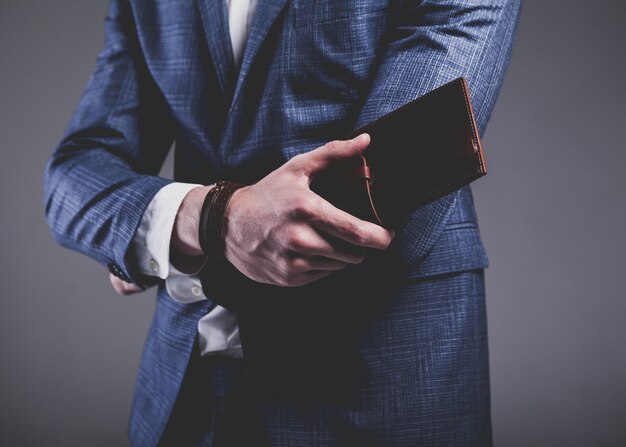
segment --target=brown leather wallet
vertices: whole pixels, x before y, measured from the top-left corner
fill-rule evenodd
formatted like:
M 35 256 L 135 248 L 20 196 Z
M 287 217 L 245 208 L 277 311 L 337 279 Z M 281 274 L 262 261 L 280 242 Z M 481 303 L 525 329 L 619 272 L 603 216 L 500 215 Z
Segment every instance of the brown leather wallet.
M 353 132 L 346 140 L 363 133 L 371 135 L 371 143 L 362 155 L 336 164 L 316 177 L 310 188 L 336 206 L 360 218 L 391 228 L 409 213 L 452 192 L 486 174 L 484 159 L 466 81 L 462 78 L 458 78 L 418 98 Z

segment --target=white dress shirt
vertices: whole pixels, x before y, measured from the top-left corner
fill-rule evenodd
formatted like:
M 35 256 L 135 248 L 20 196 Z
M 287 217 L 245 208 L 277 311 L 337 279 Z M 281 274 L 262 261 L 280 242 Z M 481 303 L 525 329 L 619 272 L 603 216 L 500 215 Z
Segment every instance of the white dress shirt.
M 175 300 L 182 303 L 190 303 L 205 299 L 198 275 L 181 272 L 172 265 L 169 258 L 170 250 L 170 240 L 177 211 L 187 193 L 201 184 L 172 183 L 160 189 L 148 206 L 131 244 L 131 248 L 142 273 L 164 279 L 168 293 Z M 242 354 L 236 313 L 217 305 L 198 322 L 200 349 L 202 355 L 219 354 L 241 358 Z M 252 19 L 256 10 L 257 0 L 227 0 L 229 20 L 229 31 L 235 63 L 239 66 L 242 59 Z

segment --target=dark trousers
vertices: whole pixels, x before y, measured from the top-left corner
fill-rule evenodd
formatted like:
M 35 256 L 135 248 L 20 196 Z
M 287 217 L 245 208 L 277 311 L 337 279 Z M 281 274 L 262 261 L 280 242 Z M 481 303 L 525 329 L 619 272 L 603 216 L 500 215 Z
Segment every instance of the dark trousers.
M 166 447 L 263 447 L 269 444 L 259 413 L 254 402 L 242 360 L 218 356 L 201 357 L 196 343 L 178 398 L 159 446 Z

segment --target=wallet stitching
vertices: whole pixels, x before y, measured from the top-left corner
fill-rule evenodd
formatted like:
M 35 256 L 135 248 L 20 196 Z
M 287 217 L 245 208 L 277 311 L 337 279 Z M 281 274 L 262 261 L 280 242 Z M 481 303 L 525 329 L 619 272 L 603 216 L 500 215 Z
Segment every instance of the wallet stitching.
M 483 159 L 480 148 L 480 143 L 479 138 L 476 131 L 476 126 L 474 120 L 474 116 L 471 108 L 470 101 L 468 97 L 468 90 L 464 84 L 464 82 L 460 83 L 460 84 L 465 102 L 467 113 L 471 120 L 474 125 L 469 126 L 474 139 L 477 142 L 478 148 L 477 152 L 479 153 L 479 161 L 481 170 L 486 171 L 483 161 Z
M 474 139 L 477 143 L 479 147 L 478 152 L 478 160 L 481 171 L 486 171 L 483 161 L 482 154 L 480 148 L 480 141 L 476 131 L 474 116 L 472 112 L 468 95 L 468 90 L 466 87 L 466 81 L 461 77 L 460 77 L 451 82 L 457 82 L 462 91 L 467 113 L 474 125 L 469 125 L 470 131 Z M 399 112 L 403 109 L 411 105 L 414 101 L 410 101 L 402 106 L 372 122 L 356 130 L 348 138 L 359 135 L 365 132 L 376 124 L 389 118 Z M 445 84 L 416 99 L 421 99 L 432 95 L 438 91 L 448 86 L 448 84 Z M 427 194 L 430 195 L 433 193 L 450 185 L 453 181 Z M 454 180 L 459 181 L 473 176 L 473 174 Z
M 378 213 L 375 205 L 374 202 L 371 191 L 371 181 L 366 181 L 366 190 L 371 208 L 373 212 L 376 219 L 380 225 L 384 225 Z
M 465 106 L 467 110 L 467 114 L 469 117 L 473 125 L 469 124 L 468 125 L 476 143 L 478 146 L 478 150 L 474 151 L 478 153 L 478 161 L 480 164 L 480 168 L 482 171 L 486 171 L 485 164 L 483 161 L 483 156 L 477 131 L 476 130 L 476 123 L 470 102 L 469 95 L 469 91 L 465 84 L 465 80 L 461 86 L 461 90 L 463 90 L 463 99 L 465 99 Z

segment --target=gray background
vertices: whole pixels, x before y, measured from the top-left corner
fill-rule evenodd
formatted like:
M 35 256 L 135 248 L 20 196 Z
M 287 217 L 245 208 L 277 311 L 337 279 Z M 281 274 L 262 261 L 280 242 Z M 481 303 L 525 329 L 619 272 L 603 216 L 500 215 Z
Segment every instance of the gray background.
M 626 446 L 626 316 L 625 267 L 626 189 L 624 132 L 626 128 L 626 8 L 623 1 L 525 1 L 517 44 L 506 80 L 484 141 L 490 174 L 476 183 L 475 192 L 482 230 L 492 264 L 487 274 L 494 432 L 497 446 Z M 125 430 L 140 353 L 153 308 L 154 292 L 121 299 L 109 287 L 106 270 L 94 262 L 54 245 L 43 219 L 42 176 L 47 158 L 56 145 L 89 76 L 101 45 L 106 1 L 62 0 L 0 0 L 0 136 L 3 151 L 0 169 L 1 250 L 0 271 L 0 446 L 125 446 Z

